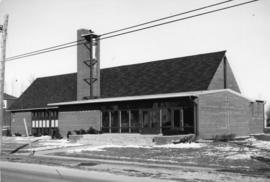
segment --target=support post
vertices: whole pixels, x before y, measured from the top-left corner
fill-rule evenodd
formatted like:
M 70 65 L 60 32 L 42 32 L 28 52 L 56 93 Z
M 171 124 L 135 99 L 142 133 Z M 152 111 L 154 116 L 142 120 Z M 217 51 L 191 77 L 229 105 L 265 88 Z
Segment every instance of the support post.
M 121 111 L 118 111 L 119 119 L 119 133 L 123 132 L 122 131 L 121 126 L 122 128 L 122 120 L 121 115 Z
M 111 133 L 111 111 L 109 111 L 109 133 Z
M 198 135 L 198 99 L 196 99 L 198 98 L 194 99 L 193 103 L 194 107 L 193 105 L 194 111 L 193 121 L 194 123 L 194 133 L 197 137 Z
M 131 110 L 128 111 L 129 119 L 129 133 L 131 133 Z
M 162 109 L 160 109 L 160 134 L 162 134 Z
M 5 23 L 1 26 L 0 24 L 0 32 L 2 32 L 1 52 L 0 65 L 0 154 L 2 150 L 2 128 L 4 121 L 3 111 L 4 89 L 4 83 L 5 77 L 4 79 L 5 74 L 5 70 L 6 48 L 7 31 L 8 25 L 8 15 L 5 15 L 4 22 Z M 0 175 L 1 177 L 1 173 L 0 171 Z
M 103 112 L 101 110 L 100 112 L 100 130 L 102 133 L 103 121 L 103 115 L 102 117 Z
M 181 107 L 180 112 L 180 130 L 183 131 L 184 131 L 184 116 L 183 107 Z

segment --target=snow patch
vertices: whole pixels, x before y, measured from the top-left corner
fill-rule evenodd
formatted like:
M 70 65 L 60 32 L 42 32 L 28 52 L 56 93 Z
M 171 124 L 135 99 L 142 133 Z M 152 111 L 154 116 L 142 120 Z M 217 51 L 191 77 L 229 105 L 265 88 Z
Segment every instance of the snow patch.
M 75 149 L 71 149 L 66 152 L 71 153 L 77 153 L 89 151 L 103 151 L 107 148 L 145 148 L 149 149 L 154 148 L 186 148 L 184 149 L 191 148 L 200 148 L 206 146 L 206 144 L 198 143 L 183 143 L 179 144 L 175 144 L 157 145 L 150 146 L 132 145 L 105 145 L 95 146 L 79 147 Z
M 241 160 L 250 159 L 251 157 L 251 153 L 246 153 L 244 154 L 238 154 L 227 156 L 226 159 L 237 160 Z
M 184 149 L 189 148 L 201 148 L 206 146 L 206 144 L 202 143 L 181 143 L 177 144 L 173 144 L 159 145 L 153 146 L 155 148 L 186 148 Z

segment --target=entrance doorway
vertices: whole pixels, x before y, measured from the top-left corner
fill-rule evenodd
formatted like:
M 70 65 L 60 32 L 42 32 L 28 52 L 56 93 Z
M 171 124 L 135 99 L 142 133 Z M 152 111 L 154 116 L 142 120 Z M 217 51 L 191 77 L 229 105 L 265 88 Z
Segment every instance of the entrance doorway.
M 160 114 L 159 110 L 154 110 L 150 109 L 148 110 L 142 110 L 142 133 L 152 134 L 156 134 L 160 132 Z
M 172 109 L 172 118 L 173 124 L 172 122 L 173 128 L 179 129 L 181 131 L 185 130 L 184 129 L 183 113 L 183 109 L 181 108 L 176 108 Z

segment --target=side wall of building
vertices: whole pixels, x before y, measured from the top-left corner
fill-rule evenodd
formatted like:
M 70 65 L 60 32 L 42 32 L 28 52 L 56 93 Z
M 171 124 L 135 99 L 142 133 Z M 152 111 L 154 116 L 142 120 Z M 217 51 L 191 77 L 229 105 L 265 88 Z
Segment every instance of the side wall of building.
M 264 102 L 255 102 L 251 103 L 251 113 L 252 117 L 250 121 L 250 133 L 253 134 L 259 133 L 263 133 L 265 123 L 264 118 L 265 120 L 264 113 Z
M 264 114 L 259 112 L 260 118 L 258 116 L 255 120 L 252 114 L 253 104 L 249 100 L 237 95 L 227 91 L 222 92 L 203 95 L 199 96 L 198 111 L 198 134 L 199 138 L 212 138 L 217 135 L 228 134 L 234 134 L 238 136 L 243 136 L 248 135 L 254 133 L 262 133 L 263 129 L 263 119 L 260 117 Z
M 25 119 L 27 126 L 29 134 L 31 134 L 31 112 L 16 112 L 11 114 L 11 132 L 13 136 L 15 133 L 19 133 L 23 135 L 27 135 L 26 134 L 24 123 L 24 119 Z
M 59 114 L 59 127 L 60 133 L 62 137 L 66 137 L 68 131 L 74 132 L 72 131 L 77 130 L 83 129 L 86 130 L 90 128 L 88 127 L 92 127 L 97 130 L 100 130 L 100 111 L 95 111 L 97 110 L 93 111 L 60 111 Z

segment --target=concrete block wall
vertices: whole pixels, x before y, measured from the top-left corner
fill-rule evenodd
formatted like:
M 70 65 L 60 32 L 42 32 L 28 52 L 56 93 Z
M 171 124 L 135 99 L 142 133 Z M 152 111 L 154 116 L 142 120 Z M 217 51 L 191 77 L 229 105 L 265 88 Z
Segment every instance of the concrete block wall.
M 66 112 L 59 111 L 59 125 L 60 135 L 61 133 L 62 137 L 66 137 L 68 131 L 72 131 L 82 129 L 86 130 L 90 128 L 88 127 L 92 127 L 96 129 L 96 130 L 100 130 L 100 111 L 64 111 Z
M 229 113 L 230 115 L 230 132 L 239 136 L 246 136 L 252 133 L 250 131 L 250 126 L 249 124 L 251 120 L 252 117 L 250 107 L 251 104 L 249 100 L 244 98 L 237 95 L 231 94 L 233 93 L 228 93 L 230 109 Z
M 198 102 L 198 137 L 201 138 L 212 138 L 212 137 L 221 133 L 226 133 L 227 131 L 228 124 L 226 118 L 227 113 L 226 110 L 226 94 L 222 93 L 217 93 L 219 94 L 214 93 L 216 94 L 211 94 L 199 96 Z
M 15 112 L 17 113 L 12 113 L 11 118 L 11 130 L 12 134 L 19 133 L 23 135 L 27 135 L 26 134 L 24 123 L 24 118 L 26 121 L 29 134 L 31 134 L 32 123 L 31 120 L 31 112 Z
M 256 131 L 256 133 L 263 130 L 263 123 L 255 121 L 252 120 L 251 105 L 250 101 L 242 97 L 227 91 L 222 92 L 203 95 L 199 96 L 198 113 L 198 134 L 199 138 L 211 138 L 217 135 L 225 134 L 229 134 L 233 133 L 239 136 L 243 136 L 248 135 Z
M 249 125 L 250 123 L 250 133 L 252 134 L 263 133 L 265 123 L 264 118 L 264 103 L 262 102 L 255 102 L 250 104 L 251 108 L 250 106 L 252 118 L 251 119 Z

